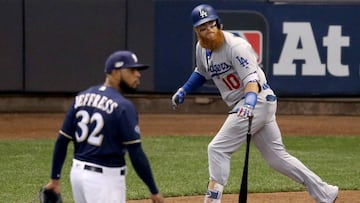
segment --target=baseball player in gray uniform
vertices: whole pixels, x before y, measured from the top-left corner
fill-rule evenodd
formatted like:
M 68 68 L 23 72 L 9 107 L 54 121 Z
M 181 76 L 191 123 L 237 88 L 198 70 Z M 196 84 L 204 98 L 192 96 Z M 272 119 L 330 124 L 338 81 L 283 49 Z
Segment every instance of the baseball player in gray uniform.
M 174 108 L 183 103 L 185 95 L 190 93 L 204 84 L 205 80 L 212 80 L 218 89 L 224 102 L 232 109 L 219 131 L 208 146 L 209 182 L 204 202 L 221 203 L 222 192 L 229 178 L 231 156 L 246 140 L 248 117 L 253 115 L 252 130 L 252 141 L 263 157 L 272 168 L 305 186 L 312 198 L 321 203 L 333 203 L 338 195 L 339 188 L 325 182 L 317 175 L 309 169 L 300 161 L 286 151 L 276 119 L 276 113 L 277 103 L 275 94 L 268 84 L 264 73 L 257 63 L 257 56 L 248 42 L 243 39 L 223 30 L 221 21 L 214 8 L 206 4 L 201 4 L 194 8 L 191 14 L 194 30 L 198 39 L 196 47 L 196 67 L 187 81 L 172 97 L 172 103 Z

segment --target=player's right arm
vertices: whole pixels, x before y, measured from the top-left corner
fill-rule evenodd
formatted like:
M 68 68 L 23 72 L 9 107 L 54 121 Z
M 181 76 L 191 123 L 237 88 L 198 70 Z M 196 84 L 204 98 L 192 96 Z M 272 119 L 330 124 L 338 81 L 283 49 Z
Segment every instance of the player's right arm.
M 65 119 L 64 120 L 63 125 L 58 135 L 53 152 L 52 166 L 51 179 L 60 179 L 61 174 L 61 170 L 65 160 L 67 152 L 68 145 L 72 138 L 75 126 L 73 125 L 74 115 L 74 110 L 75 109 L 71 108 L 66 115 Z
M 174 108 L 178 108 L 176 107 L 184 102 L 185 95 L 191 92 L 192 92 L 200 87 L 205 83 L 206 79 L 199 73 L 195 71 L 190 75 L 190 76 L 186 83 L 181 87 L 177 90 L 177 91 L 172 97 L 172 104 Z
M 199 69 L 202 65 L 200 61 L 201 60 L 197 58 L 197 65 L 198 65 L 188 79 L 183 86 L 178 89 L 175 94 L 171 97 L 173 109 L 175 109 L 181 104 L 184 102 L 185 95 L 190 93 L 201 87 L 206 81 L 207 79 L 200 73 Z M 198 43 L 196 49 L 196 56 L 201 55 L 197 53 L 200 52 L 201 52 L 201 48 L 200 48 Z
M 68 131 L 73 128 L 72 123 L 71 125 L 73 118 L 73 113 L 74 109 L 70 107 L 70 109 L 67 113 L 61 130 L 60 130 L 53 150 L 52 165 L 51 171 L 50 180 L 46 186 L 44 187 L 47 189 L 53 189 L 56 193 L 60 193 L 60 184 L 61 172 L 64 162 L 66 158 L 67 150 L 69 142 L 72 140 L 71 136 L 64 131 Z
M 52 162 L 52 167 L 50 180 L 46 186 L 44 187 L 49 190 L 53 189 L 56 193 L 60 194 L 60 180 L 62 167 L 66 158 L 68 144 L 70 141 L 69 139 L 59 134 L 54 148 Z

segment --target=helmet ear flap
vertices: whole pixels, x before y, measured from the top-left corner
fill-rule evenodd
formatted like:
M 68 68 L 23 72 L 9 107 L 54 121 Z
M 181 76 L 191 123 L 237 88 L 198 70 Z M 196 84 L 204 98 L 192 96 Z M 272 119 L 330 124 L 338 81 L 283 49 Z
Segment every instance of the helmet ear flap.
M 219 17 L 216 21 L 216 25 L 218 29 L 222 29 L 222 23 L 220 18 Z

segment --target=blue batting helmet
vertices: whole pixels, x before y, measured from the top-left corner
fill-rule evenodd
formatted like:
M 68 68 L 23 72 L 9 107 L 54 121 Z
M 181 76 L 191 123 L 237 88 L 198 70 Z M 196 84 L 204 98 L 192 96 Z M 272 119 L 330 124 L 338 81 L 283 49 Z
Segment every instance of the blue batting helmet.
M 202 24 L 210 21 L 217 20 L 217 23 L 220 24 L 220 19 L 215 10 L 213 7 L 207 4 L 200 4 L 193 9 L 191 15 L 193 26 L 194 27 L 196 27 Z

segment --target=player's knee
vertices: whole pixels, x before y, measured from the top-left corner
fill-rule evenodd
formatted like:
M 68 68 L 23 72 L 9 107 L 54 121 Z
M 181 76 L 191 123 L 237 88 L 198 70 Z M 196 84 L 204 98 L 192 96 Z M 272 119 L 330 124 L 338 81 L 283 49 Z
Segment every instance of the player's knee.
M 225 152 L 223 147 L 216 144 L 214 144 L 211 142 L 208 146 L 207 150 L 208 152 L 208 156 L 211 157 L 227 157 L 230 155 Z
M 208 153 L 209 155 L 219 153 L 219 151 L 214 143 L 213 145 L 213 142 L 210 142 L 208 145 L 208 149 L 207 147 Z

